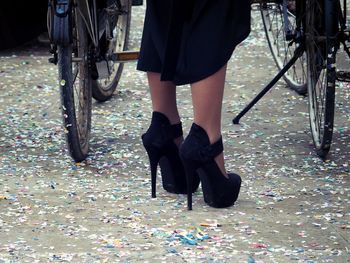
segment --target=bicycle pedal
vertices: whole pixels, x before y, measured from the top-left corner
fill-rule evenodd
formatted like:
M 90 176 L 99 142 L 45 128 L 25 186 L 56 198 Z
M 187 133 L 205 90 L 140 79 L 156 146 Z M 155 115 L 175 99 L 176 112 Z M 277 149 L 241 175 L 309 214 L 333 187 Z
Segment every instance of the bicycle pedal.
M 119 63 L 123 62 L 136 61 L 139 57 L 139 51 L 121 51 L 123 52 L 118 52 L 111 55 L 109 56 L 111 57 L 107 58 L 114 62 Z

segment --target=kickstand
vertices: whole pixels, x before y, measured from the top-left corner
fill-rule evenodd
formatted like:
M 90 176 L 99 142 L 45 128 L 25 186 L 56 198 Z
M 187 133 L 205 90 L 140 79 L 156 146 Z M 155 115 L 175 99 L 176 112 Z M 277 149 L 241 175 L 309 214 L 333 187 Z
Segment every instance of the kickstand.
M 232 122 L 235 124 L 239 124 L 240 119 L 270 90 L 280 79 L 292 66 L 296 61 L 303 53 L 304 49 L 303 45 L 299 45 L 301 46 L 298 46 L 294 53 L 293 57 L 291 59 L 282 69 L 271 81 L 251 102 L 234 118 Z

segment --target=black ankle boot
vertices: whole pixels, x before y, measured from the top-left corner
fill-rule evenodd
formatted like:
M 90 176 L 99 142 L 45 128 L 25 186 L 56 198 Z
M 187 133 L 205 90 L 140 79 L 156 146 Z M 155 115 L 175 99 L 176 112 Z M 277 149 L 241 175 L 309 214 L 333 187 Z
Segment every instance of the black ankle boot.
M 180 154 L 186 173 L 187 181 L 187 185 L 190 189 L 196 173 L 199 175 L 201 183 L 205 202 L 210 206 L 218 208 L 230 207 L 237 200 L 241 184 L 241 179 L 239 175 L 231 173 L 228 174 L 229 179 L 225 177 L 216 163 L 214 158 L 223 152 L 222 137 L 215 143 L 211 145 L 206 131 L 201 127 L 193 123 L 189 134 L 180 148 Z M 188 191 L 188 209 L 192 211 L 192 193 Z
M 152 192 L 152 197 L 156 197 L 156 179 L 158 162 L 161 169 L 162 183 L 164 189 L 170 193 L 183 194 L 187 194 L 187 187 L 185 171 L 180 158 L 178 147 L 174 142 L 175 139 L 183 135 L 181 123 L 173 125 L 171 125 L 167 117 L 163 114 L 159 112 L 153 112 L 151 124 L 146 133 L 142 135 L 142 140 L 150 161 L 151 174 Z M 197 190 L 199 183 L 199 177 L 196 175 L 190 189 L 191 193 Z

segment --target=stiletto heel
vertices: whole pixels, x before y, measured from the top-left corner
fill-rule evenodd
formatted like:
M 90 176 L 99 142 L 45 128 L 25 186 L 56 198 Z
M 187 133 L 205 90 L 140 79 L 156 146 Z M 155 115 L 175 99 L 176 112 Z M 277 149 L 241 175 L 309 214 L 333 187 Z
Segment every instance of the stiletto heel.
M 192 163 L 185 159 L 182 159 L 182 163 L 183 161 L 186 176 L 187 188 L 187 204 L 188 210 L 192 210 L 192 193 L 191 188 L 192 190 L 192 184 L 194 180 L 194 178 L 198 177 L 197 173 L 196 172 L 196 167 L 191 164 Z
M 239 175 L 232 173 L 228 173 L 228 178 L 224 176 L 215 161 L 215 157 L 223 152 L 223 146 L 221 137 L 215 144 L 210 144 L 209 138 L 205 130 L 201 127 L 193 123 L 189 134 L 180 149 L 180 155 L 184 165 L 186 173 L 187 183 L 190 184 L 194 174 L 197 173 L 200 179 L 203 191 L 204 201 L 210 206 L 218 208 L 230 207 L 237 200 L 241 184 L 241 178 Z M 192 211 L 192 194 L 188 192 L 188 209 Z
M 156 181 L 157 167 L 157 163 L 153 163 L 152 165 L 151 163 L 151 194 L 152 198 L 156 198 Z
M 159 112 L 153 112 L 151 124 L 146 133 L 142 135 L 142 141 L 149 158 L 151 171 L 151 191 L 152 197 L 156 197 L 156 180 L 158 163 L 161 169 L 162 183 L 164 189 L 169 192 L 179 194 L 187 194 L 187 186 L 184 168 L 179 155 L 179 150 L 177 146 L 174 142 L 174 139 L 181 137 L 183 135 L 181 123 L 173 125 L 171 125 L 167 117 L 163 114 Z M 199 178 L 197 175 L 191 185 L 191 193 L 197 190 L 199 183 Z
M 149 157 L 151 173 L 151 194 L 152 198 L 156 198 L 156 182 L 157 168 L 160 158 L 157 151 L 151 150 L 150 148 L 146 149 L 146 150 Z
M 192 191 L 191 193 L 189 189 L 190 189 L 192 188 L 188 187 L 187 200 L 187 204 L 188 210 L 192 210 Z M 188 181 L 189 185 L 192 185 L 189 183 Z

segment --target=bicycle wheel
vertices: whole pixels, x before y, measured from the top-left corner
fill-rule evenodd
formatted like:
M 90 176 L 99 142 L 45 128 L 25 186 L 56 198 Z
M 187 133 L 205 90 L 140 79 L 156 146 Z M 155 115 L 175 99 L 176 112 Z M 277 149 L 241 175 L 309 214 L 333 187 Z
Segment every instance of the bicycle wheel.
M 335 88 L 336 72 L 335 67 L 337 47 L 335 41 L 332 37 L 336 34 L 336 18 L 328 8 L 321 1 L 313 0 L 308 0 L 306 8 L 306 51 L 308 63 L 307 74 L 308 78 L 309 108 L 309 115 L 312 137 L 317 153 L 321 158 L 325 158 L 330 149 L 332 139 L 334 120 L 335 94 Z
M 280 70 L 288 63 L 293 56 L 296 49 L 300 44 L 293 41 L 293 43 L 286 34 L 285 21 L 283 11 L 283 5 L 279 3 L 266 3 L 261 5 L 261 13 L 264 29 L 271 53 L 278 68 Z M 306 59 L 305 55 L 302 55 L 291 68 L 283 75 L 284 79 L 290 88 L 298 93 L 303 95 L 307 93 L 306 78 L 307 80 L 306 71 Z M 291 34 L 296 34 L 296 17 L 293 13 L 292 6 L 286 11 L 289 27 Z M 287 1 L 291 4 L 296 1 Z
M 58 59 L 59 77 L 63 119 L 64 123 L 66 139 L 70 154 L 75 161 L 81 161 L 85 159 L 87 155 L 89 147 L 89 142 L 91 123 L 91 100 L 92 102 L 90 75 L 87 58 L 88 50 L 87 35 L 84 23 L 80 15 L 75 12 L 73 7 L 72 16 L 72 22 L 73 44 L 66 46 L 58 46 Z
M 120 0 L 120 6 L 114 6 L 109 8 L 109 18 L 113 27 L 111 39 L 107 40 L 106 33 L 102 40 L 106 42 L 107 46 L 105 54 L 105 58 L 106 60 L 102 62 L 107 64 L 107 72 L 105 76 L 101 76 L 96 80 L 92 80 L 92 96 L 97 100 L 101 102 L 105 101 L 111 98 L 117 86 L 121 76 L 123 69 L 124 63 L 115 63 L 107 58 L 114 53 L 122 51 L 127 50 L 128 46 L 130 25 L 131 13 L 132 0 Z

